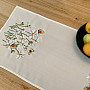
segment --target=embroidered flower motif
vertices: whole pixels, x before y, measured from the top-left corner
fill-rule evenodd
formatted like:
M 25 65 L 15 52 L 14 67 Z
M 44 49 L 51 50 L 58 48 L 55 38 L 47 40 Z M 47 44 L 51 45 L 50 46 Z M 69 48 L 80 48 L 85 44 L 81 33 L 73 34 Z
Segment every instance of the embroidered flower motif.
M 31 25 L 28 25 L 29 28 Z
M 21 44 L 22 42 L 22 45 L 26 44 L 28 42 L 25 36 L 23 34 L 21 37 L 20 35 L 20 39 L 19 37 Z
M 23 57 L 24 57 L 25 54 L 20 53 L 17 55 L 17 59 L 19 59 Z
M 18 30 L 16 30 L 16 33 L 18 33 Z
M 25 31 L 25 27 L 23 30 Z
M 31 30 L 31 38 L 35 39 L 38 38 L 37 31 L 38 30 Z
M 84 87 L 84 90 L 90 90 L 90 87 Z
M 87 77 L 88 81 L 90 81 L 90 75 L 89 73 Z
M 25 38 L 21 38 L 22 42 L 24 39 Z
M 17 39 L 17 37 L 14 38 Z
M 28 50 L 28 53 L 29 55 L 33 52 L 35 51 L 31 48 L 32 49 Z
M 15 44 L 10 44 L 10 48 L 12 49 L 16 49 L 17 48 Z
M 9 41 L 5 43 L 7 44 L 3 46 L 6 46 L 6 48 L 10 49 L 10 46 L 15 42 L 11 41 L 12 42 Z M 3 41 L 5 42 L 4 39 Z
M 20 32 L 20 30 L 18 29 L 15 30 L 15 35 L 19 34 Z
M 88 83 L 89 84 L 82 89 L 86 90 L 90 90 L 90 75 L 89 73 L 87 77 Z
M 29 29 L 30 31 L 31 29 L 31 25 L 28 25 Z
M 38 35 L 40 38 L 39 34 L 43 34 L 45 32 L 41 29 L 38 29 L 40 30 L 31 27 L 31 25 L 25 25 L 24 22 L 19 23 L 21 24 L 16 23 L 15 25 L 9 26 L 10 28 L 8 31 L 4 32 L 4 34 L 6 38 L 7 39 L 3 40 L 5 44 L 3 45 L 5 46 L 12 52 L 10 53 L 14 53 L 17 54 L 17 58 L 20 58 L 24 56 L 26 54 L 24 53 L 28 51 L 28 55 L 29 55 L 33 52 L 34 52 L 33 48 L 30 47 L 34 47 L 39 41 Z
M 36 35 L 34 34 L 36 33 L 32 33 L 32 36 Z
M 38 32 L 38 34 L 43 34 L 45 32 L 41 29 L 39 29 Z
M 34 41 L 38 43 L 40 41 L 36 40 Z

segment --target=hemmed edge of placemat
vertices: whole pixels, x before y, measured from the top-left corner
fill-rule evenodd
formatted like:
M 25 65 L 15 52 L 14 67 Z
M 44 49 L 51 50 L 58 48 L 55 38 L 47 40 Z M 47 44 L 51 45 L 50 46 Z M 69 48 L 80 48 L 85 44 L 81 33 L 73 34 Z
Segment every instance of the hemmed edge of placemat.
M 2 28 L 1 27 L 0 34 L 2 30 L 9 20 L 16 9 L 17 8 L 19 8 L 31 13 L 41 17 L 48 20 L 61 25 L 66 27 L 69 28 L 74 29 L 72 30 L 76 31 L 78 30 L 71 27 L 61 23 L 50 19 L 41 15 L 34 12 L 28 10 L 16 5 L 16 6 L 12 12 L 8 19 Z
M 45 19 L 53 22 L 57 24 L 59 24 L 68 28 L 70 28 L 74 30 L 75 31 L 76 31 L 78 30 L 71 27 L 61 23 L 57 21 L 55 21 L 44 16 L 36 13 L 28 10 L 19 6 L 16 6 L 16 8 L 19 8 L 31 13 L 41 17 Z
M 1 65 L 0 64 L 0 68 L 2 68 L 11 73 L 18 77 L 26 82 L 30 84 L 38 89 L 42 90 L 46 90 L 33 83 L 26 79 L 22 76 L 18 74 L 7 68 Z

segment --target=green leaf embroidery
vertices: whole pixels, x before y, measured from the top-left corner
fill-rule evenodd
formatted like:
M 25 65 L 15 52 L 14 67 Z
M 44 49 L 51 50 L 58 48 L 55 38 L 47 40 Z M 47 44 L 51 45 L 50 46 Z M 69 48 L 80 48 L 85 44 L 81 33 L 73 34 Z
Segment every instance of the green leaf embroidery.
M 2 46 L 8 46 L 6 45 L 8 44 L 4 45 Z
M 11 50 L 11 53 L 15 52 L 15 50 Z
M 4 40 L 3 40 L 6 44 L 8 42 Z
M 19 44 L 16 44 L 16 46 L 17 48 Z
M 28 44 L 29 45 L 33 43 L 33 41 L 29 41 Z
M 2 46 L 7 46 L 11 48 L 11 53 L 15 52 L 19 54 L 18 55 L 22 52 L 18 49 L 19 44 L 21 48 L 22 47 L 23 50 L 25 51 L 30 50 L 30 46 L 32 46 L 35 42 L 39 42 L 37 41 L 38 37 L 38 33 L 37 35 L 38 28 L 37 31 L 31 30 L 30 31 L 31 25 L 26 24 L 28 25 L 24 25 L 24 22 L 20 22 L 22 23 L 15 23 L 14 25 L 10 26 L 8 27 L 10 27 L 8 31 L 6 32 L 4 32 L 5 38 L 7 39 L 3 40 L 2 41 L 8 44 Z M 32 33 L 34 33 L 33 37 L 32 34 Z
M 25 46 L 24 50 L 25 48 L 25 52 L 28 48 L 28 46 Z
M 31 35 L 31 33 L 27 31 L 24 31 L 27 33 Z
M 19 52 L 16 48 L 16 50 L 19 55 Z

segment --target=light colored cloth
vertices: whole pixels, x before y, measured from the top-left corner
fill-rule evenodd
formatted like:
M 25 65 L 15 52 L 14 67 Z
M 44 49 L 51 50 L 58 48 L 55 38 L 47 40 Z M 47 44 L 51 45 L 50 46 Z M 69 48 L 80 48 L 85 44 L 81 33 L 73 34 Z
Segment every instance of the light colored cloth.
M 14 73 L 15 73 L 20 76 L 21 76 L 27 80 L 37 85 L 38 86 L 47 90 L 83 90 L 83 88 L 87 81 L 86 82 L 86 77 L 90 70 L 90 59 L 85 56 L 81 53 L 77 47 L 76 42 L 76 35 L 77 31 L 74 29 L 62 24 L 46 18 L 34 13 L 17 6 L 4 26 L 1 30 L 0 37 L 0 65 L 3 66 Z M 4 46 L 3 45 L 4 42 L 1 40 L 5 39 L 4 31 L 5 32 L 7 32 L 9 30 L 9 26 L 16 24 L 14 23 L 19 23 L 22 22 L 27 23 L 27 22 L 37 29 L 41 28 L 41 29 L 45 31 L 44 35 L 41 36 L 40 41 L 40 42 L 35 45 L 35 52 L 30 55 L 25 54 L 25 56 L 19 59 L 18 59 L 15 57 L 17 56 L 12 53 Z

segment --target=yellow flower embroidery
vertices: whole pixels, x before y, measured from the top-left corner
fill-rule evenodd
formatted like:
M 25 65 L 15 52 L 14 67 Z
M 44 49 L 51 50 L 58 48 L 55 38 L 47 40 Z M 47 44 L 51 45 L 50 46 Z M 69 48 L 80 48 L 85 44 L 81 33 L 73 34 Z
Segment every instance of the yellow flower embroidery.
M 90 90 L 90 87 L 84 87 L 84 90 Z
M 17 48 L 15 44 L 13 44 L 9 46 L 13 49 L 16 49 Z
M 16 32 L 17 33 L 18 33 L 17 29 Z
M 9 43 L 9 46 L 11 46 L 11 43 Z
M 37 39 L 36 42 L 38 42 Z
M 31 48 L 32 49 L 28 50 L 28 53 L 29 55 L 33 52 L 35 51 Z
M 23 54 L 19 54 L 20 58 Z
M 41 29 L 39 29 L 38 32 L 38 34 L 43 34 L 45 32 Z
M 31 27 L 31 25 L 25 25 L 24 22 L 20 22 L 22 23 L 17 24 L 19 23 L 14 24 L 16 25 L 8 26 L 11 28 L 9 30 L 5 32 L 5 34 L 6 40 L 3 40 L 5 44 L 6 45 L 2 45 L 7 47 L 6 48 L 10 49 L 11 53 L 17 53 L 17 57 L 21 58 L 22 57 L 26 54 L 22 54 L 25 53 L 27 50 L 29 55 L 33 52 L 34 52 L 33 48 L 30 47 L 35 46 L 35 44 L 39 42 L 39 37 L 38 39 L 39 34 L 41 34 L 46 33 L 41 29 L 36 29 Z
M 32 33 L 32 36 L 36 35 L 34 34 L 36 33 Z
M 20 39 L 23 41 L 24 39 L 25 38 Z

